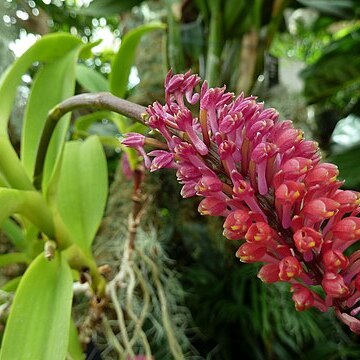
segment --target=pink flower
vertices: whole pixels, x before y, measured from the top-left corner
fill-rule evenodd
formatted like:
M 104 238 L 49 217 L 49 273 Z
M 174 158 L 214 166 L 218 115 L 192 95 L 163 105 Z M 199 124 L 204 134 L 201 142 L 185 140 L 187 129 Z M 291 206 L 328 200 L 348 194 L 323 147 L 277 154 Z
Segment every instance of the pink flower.
M 355 317 L 360 311 L 360 251 L 356 251 L 345 256 L 343 252 L 360 239 L 360 193 L 340 189 L 342 182 L 337 180 L 338 170 L 335 165 L 321 162 L 318 146 L 315 142 L 305 140 L 302 131 L 295 128 L 290 120 L 279 121 L 277 110 L 264 108 L 264 104 L 256 102 L 256 97 L 235 96 L 224 88 L 209 88 L 205 81 L 199 90 L 200 77 L 189 73 L 173 75 L 170 71 L 165 82 L 166 102 L 164 106 L 156 102 L 147 109 L 148 114 L 147 125 L 163 136 L 167 150 L 163 147 L 146 154 L 143 146 L 151 143 L 141 135 L 130 134 L 122 143 L 134 147 L 143 157 L 148 167 L 153 171 L 166 167 L 177 168 L 177 178 L 183 186 L 181 193 L 183 197 L 202 196 L 198 209 L 201 214 L 224 217 L 224 237 L 233 240 L 243 240 L 235 254 L 243 262 L 259 262 L 264 263 L 257 276 L 266 283 L 281 281 L 290 283 L 296 309 L 300 311 L 314 306 L 323 312 L 334 306 L 337 316 L 355 332 L 360 333 L 360 321 Z M 151 164 L 148 155 L 154 157 Z M 318 288 L 322 288 L 322 293 L 318 294 Z

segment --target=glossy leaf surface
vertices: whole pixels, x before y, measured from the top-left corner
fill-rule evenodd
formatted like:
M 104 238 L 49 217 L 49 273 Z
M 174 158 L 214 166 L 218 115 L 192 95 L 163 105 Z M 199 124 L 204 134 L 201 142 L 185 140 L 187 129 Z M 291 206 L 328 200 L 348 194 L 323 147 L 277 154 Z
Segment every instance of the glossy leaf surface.
M 128 32 L 123 38 L 119 51 L 115 56 L 112 65 L 112 70 L 110 76 L 110 91 L 115 95 L 119 97 L 124 97 L 126 93 L 130 72 L 133 65 L 137 47 L 143 35 L 154 30 L 164 29 L 165 25 L 161 23 L 155 22 L 140 26 Z
M 100 142 L 97 136 L 92 136 L 83 141 L 72 141 L 67 143 L 64 150 L 63 160 L 59 182 L 59 187 L 56 201 L 62 218 L 67 226 L 71 230 L 74 240 L 82 249 L 86 251 L 90 250 L 91 245 L 101 221 L 105 207 L 107 195 L 107 169 L 106 158 Z
M 69 336 L 72 296 L 72 280 L 71 271 L 65 260 L 59 254 L 50 262 L 44 258 L 44 254 L 40 254 L 27 270 L 22 279 L 16 292 L 9 317 L 6 326 L 0 356 L 0 360 L 64 360 L 66 355 Z

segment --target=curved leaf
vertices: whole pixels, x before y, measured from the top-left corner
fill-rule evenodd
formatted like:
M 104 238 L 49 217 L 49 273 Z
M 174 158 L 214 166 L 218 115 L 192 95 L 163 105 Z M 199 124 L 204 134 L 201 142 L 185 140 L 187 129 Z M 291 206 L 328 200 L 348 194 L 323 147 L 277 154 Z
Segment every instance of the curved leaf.
M 70 229 L 75 243 L 79 245 L 84 251 L 89 251 L 93 240 L 101 221 L 106 204 L 107 194 L 107 167 L 106 158 L 100 142 L 97 136 L 92 136 L 83 141 L 72 141 L 67 143 L 64 150 L 62 166 L 58 186 L 58 192 L 56 198 L 56 202 L 61 216 L 68 229 Z
M 154 30 L 165 29 L 165 25 L 163 23 L 155 22 L 140 26 L 130 31 L 124 36 L 119 50 L 113 59 L 112 68 L 110 75 L 110 91 L 115 95 L 119 97 L 124 97 L 127 89 L 128 81 L 132 65 L 134 61 L 136 49 L 143 35 Z
M 57 33 L 44 36 L 43 38 L 39 40 L 8 68 L 6 72 L 1 76 L 0 81 L 0 134 L 7 134 L 8 120 L 12 110 L 14 100 L 16 95 L 17 87 L 20 84 L 22 76 L 35 61 L 44 62 L 50 62 L 55 60 L 62 56 L 69 51 L 81 45 L 81 40 L 66 33 Z
M 34 169 L 37 151 L 41 135 L 49 110 L 63 100 L 73 95 L 75 87 L 75 69 L 80 47 L 80 43 L 77 47 L 70 49 L 68 53 L 64 53 L 61 57 L 52 62 L 45 64 L 36 75 L 27 104 L 24 119 L 21 148 L 21 159 L 29 177 L 32 178 Z M 49 150 L 53 155 L 50 161 L 51 167 L 54 166 L 68 127 L 70 116 L 69 113 L 58 125 L 54 133 L 56 140 L 50 145 Z M 47 172 L 51 172 L 51 168 Z
M 109 83 L 107 79 L 97 71 L 86 66 L 82 64 L 78 64 L 76 68 L 76 76 L 77 80 L 84 89 L 90 92 L 109 92 Z
M 41 253 L 29 267 L 23 277 L 16 292 L 5 330 L 0 356 L 0 360 L 65 360 L 69 338 L 72 297 L 72 279 L 70 267 L 58 253 L 53 260 L 48 262 Z
M 84 360 L 85 358 L 79 339 L 77 330 L 75 325 L 73 321 L 71 321 L 70 324 L 69 338 L 68 351 L 68 356 L 69 360 Z
M 144 0 L 120 0 L 122 1 L 114 0 L 93 0 L 88 7 L 82 7 L 76 12 L 81 15 L 98 17 L 105 16 L 103 17 L 109 16 L 113 16 L 122 12 L 129 10 L 133 7 L 139 5 Z
M 0 226 L 3 221 L 13 214 L 21 214 L 27 218 L 41 230 L 45 232 L 50 237 L 54 237 L 54 230 L 52 218 L 49 209 L 48 209 L 44 200 L 40 193 L 33 191 L 27 191 L 5 188 L 0 188 Z
M 0 267 L 6 266 L 11 264 L 20 263 L 29 263 L 29 259 L 27 255 L 24 253 L 9 253 L 7 254 L 1 254 L 0 257 Z
M 18 224 L 14 221 L 12 219 L 8 218 L 1 225 L 1 229 L 5 234 L 7 237 L 11 242 L 13 244 L 19 249 L 24 249 L 26 244 L 25 241 L 24 234 L 22 230 Z

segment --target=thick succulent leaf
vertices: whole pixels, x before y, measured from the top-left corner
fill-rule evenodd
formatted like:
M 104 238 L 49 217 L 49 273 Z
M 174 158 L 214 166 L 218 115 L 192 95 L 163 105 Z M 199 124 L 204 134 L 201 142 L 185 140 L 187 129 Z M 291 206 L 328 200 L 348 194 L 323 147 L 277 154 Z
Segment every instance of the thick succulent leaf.
M 21 150 L 21 158 L 28 175 L 32 179 L 38 147 L 41 135 L 49 110 L 65 99 L 73 95 L 75 87 L 75 68 L 80 48 L 80 45 L 52 62 L 44 64 L 36 76 L 32 86 L 31 93 L 26 108 L 23 127 Z M 67 115 L 58 125 L 54 133 L 55 138 L 52 142 L 49 148 L 49 152 L 52 156 L 50 161 L 47 161 L 47 173 L 52 174 L 52 168 L 56 163 L 58 157 L 65 137 L 70 117 Z
M 64 150 L 63 158 L 56 199 L 57 206 L 67 228 L 71 229 L 74 241 L 85 251 L 89 251 L 93 240 L 101 221 L 106 204 L 107 194 L 107 167 L 106 158 L 100 142 L 97 136 L 92 136 L 83 141 L 72 141 L 67 143 Z
M 33 262 L 27 270 L 22 279 L 16 292 L 5 330 L 0 356 L 0 360 L 65 360 L 69 338 L 72 297 L 72 279 L 70 267 L 64 259 L 58 253 L 52 261 L 47 261 L 41 253 Z
M 347 35 L 340 39 L 333 42 L 324 48 L 322 55 L 317 62 L 307 67 L 301 74 L 305 81 L 305 86 L 304 93 L 310 103 L 316 103 L 323 102 L 341 92 L 348 91 L 350 94 L 360 90 L 360 57 L 357 52 L 360 46 L 360 29 Z
M 37 191 L 27 191 L 4 188 L 0 188 L 0 225 L 10 216 L 14 214 L 19 214 L 24 216 L 34 224 L 39 229 L 44 232 L 50 237 L 54 236 L 54 229 L 51 215 L 42 196 Z
M 33 63 L 37 61 L 42 62 L 51 62 L 63 56 L 63 54 L 81 45 L 81 40 L 66 33 L 57 33 L 44 36 L 43 38 L 39 40 L 7 69 L 7 71 L 1 76 L 0 81 L 0 134 L 7 134 L 8 124 L 8 120 L 12 110 L 14 100 L 16 95 L 17 87 L 21 82 L 21 78 L 25 72 L 26 73 Z
M 78 64 L 76 70 L 76 76 L 77 80 L 82 87 L 87 91 L 92 92 L 105 92 L 109 91 L 109 83 L 107 79 L 97 71 L 86 66 L 82 64 Z
M 133 66 L 136 50 L 137 47 L 143 35 L 154 30 L 164 29 L 165 25 L 159 22 L 155 22 L 140 26 L 130 31 L 123 37 L 121 45 L 118 52 L 115 56 L 112 63 L 112 70 L 110 74 L 110 91 L 115 95 L 122 98 L 126 94 L 131 67 Z

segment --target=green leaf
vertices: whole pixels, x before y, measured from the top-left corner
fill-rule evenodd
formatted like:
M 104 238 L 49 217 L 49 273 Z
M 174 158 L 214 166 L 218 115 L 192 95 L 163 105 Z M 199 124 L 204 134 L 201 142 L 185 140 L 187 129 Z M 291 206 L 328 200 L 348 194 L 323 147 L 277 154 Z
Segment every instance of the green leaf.
M 71 321 L 70 324 L 69 340 L 68 349 L 68 353 L 67 360 L 84 360 L 85 358 L 79 339 L 77 330 L 75 325 L 73 321 Z
M 0 188 L 0 226 L 3 221 L 13 214 L 19 214 L 24 216 L 28 219 L 42 231 L 52 238 L 54 237 L 54 228 L 51 214 L 41 194 L 35 191 L 27 191 L 5 188 Z
M 7 134 L 8 122 L 12 109 L 17 90 L 17 86 L 21 83 L 21 77 L 31 66 L 35 61 L 44 62 L 51 62 L 63 56 L 63 54 L 81 45 L 81 40 L 66 33 L 57 33 L 44 36 L 43 38 L 39 40 L 18 59 L 14 62 L 0 78 L 0 134 Z
M 3 291 L 10 292 L 12 292 L 16 290 L 22 278 L 22 276 L 21 276 L 14 278 L 10 280 L 3 285 L 2 285 L 0 289 Z
M 75 68 L 80 48 L 80 44 L 74 49 L 70 49 L 69 53 L 65 53 L 55 61 L 45 64 L 36 75 L 27 104 L 24 119 L 21 148 L 21 159 L 27 172 L 28 176 L 32 178 L 34 169 L 37 151 L 41 135 L 49 110 L 59 103 L 63 100 L 73 95 L 75 87 Z M 52 168 L 56 163 L 58 157 L 61 150 L 68 126 L 70 114 L 67 114 L 58 125 L 54 133 L 55 138 L 49 147 L 49 151 L 51 155 L 51 160 L 47 162 L 48 167 L 47 172 L 51 174 Z
M 98 18 L 102 16 L 106 17 L 108 16 L 112 16 L 120 14 L 122 12 L 130 10 L 131 8 L 140 4 L 144 0 L 120 0 L 122 1 L 114 0 L 94 0 L 88 7 L 84 7 L 80 8 L 77 12 L 81 15 L 97 17 Z
M 331 43 L 323 49 L 323 54 L 315 63 L 307 67 L 301 74 L 305 81 L 305 86 L 304 93 L 310 103 L 320 103 L 338 95 L 338 94 L 348 92 L 350 96 L 360 89 L 360 58 L 358 54 L 358 50 L 360 46 L 360 29 L 359 29 Z
M 43 254 L 40 254 L 29 267 L 23 277 L 16 292 L 5 330 L 0 356 L 0 360 L 65 360 L 69 338 L 69 333 L 72 299 L 72 279 L 70 267 L 64 259 L 58 253 L 50 263 L 45 259 Z
M 82 64 L 78 64 L 76 70 L 76 74 L 77 80 L 84 89 L 90 92 L 109 92 L 109 83 L 107 79 L 101 74 L 97 71 L 86 66 Z
M 34 188 L 24 168 L 19 159 L 18 155 L 13 147 L 7 134 L 0 134 L 0 173 L 2 178 L 2 182 L 4 186 L 8 186 L 13 188 L 27 190 L 33 190 Z
M 101 122 L 104 119 L 109 119 L 113 117 L 114 113 L 113 113 L 109 111 L 97 111 L 81 116 L 77 118 L 75 123 L 74 124 L 74 131 L 78 132 L 87 131 L 91 126 L 92 125 L 97 122 Z
M 70 229 L 75 243 L 79 245 L 85 252 L 89 251 L 93 240 L 101 221 L 106 204 L 107 194 L 107 167 L 106 158 L 100 142 L 97 136 L 92 136 L 83 141 L 71 141 L 66 144 L 64 152 L 56 199 L 57 206 L 67 228 Z
M 27 255 L 23 253 L 11 253 L 7 254 L 1 254 L 0 257 L 0 267 L 6 266 L 11 264 L 22 263 L 28 263 L 29 261 L 29 259 Z
M 360 146 L 357 146 L 342 152 L 338 154 L 332 155 L 328 160 L 336 164 L 339 168 L 339 178 L 345 180 L 345 187 L 350 188 L 355 188 L 355 187 L 359 188 L 360 184 L 360 163 L 358 159 L 360 158 Z
M 140 26 L 128 32 L 123 38 L 118 52 L 115 56 L 112 63 L 112 70 L 110 74 L 110 91 L 115 95 L 119 97 L 124 97 L 126 93 L 130 71 L 134 61 L 136 49 L 143 35 L 154 30 L 165 29 L 165 25 L 163 23 L 155 22 Z
M 2 223 L 1 228 L 1 229 L 10 240 L 17 248 L 21 250 L 25 249 L 26 244 L 25 241 L 24 234 L 22 230 L 16 223 L 16 222 L 9 218 Z
M 352 0 L 298 0 L 298 2 L 307 7 L 315 8 L 321 12 L 331 15 L 343 18 L 349 18 L 355 15 L 355 8 L 356 2 Z

